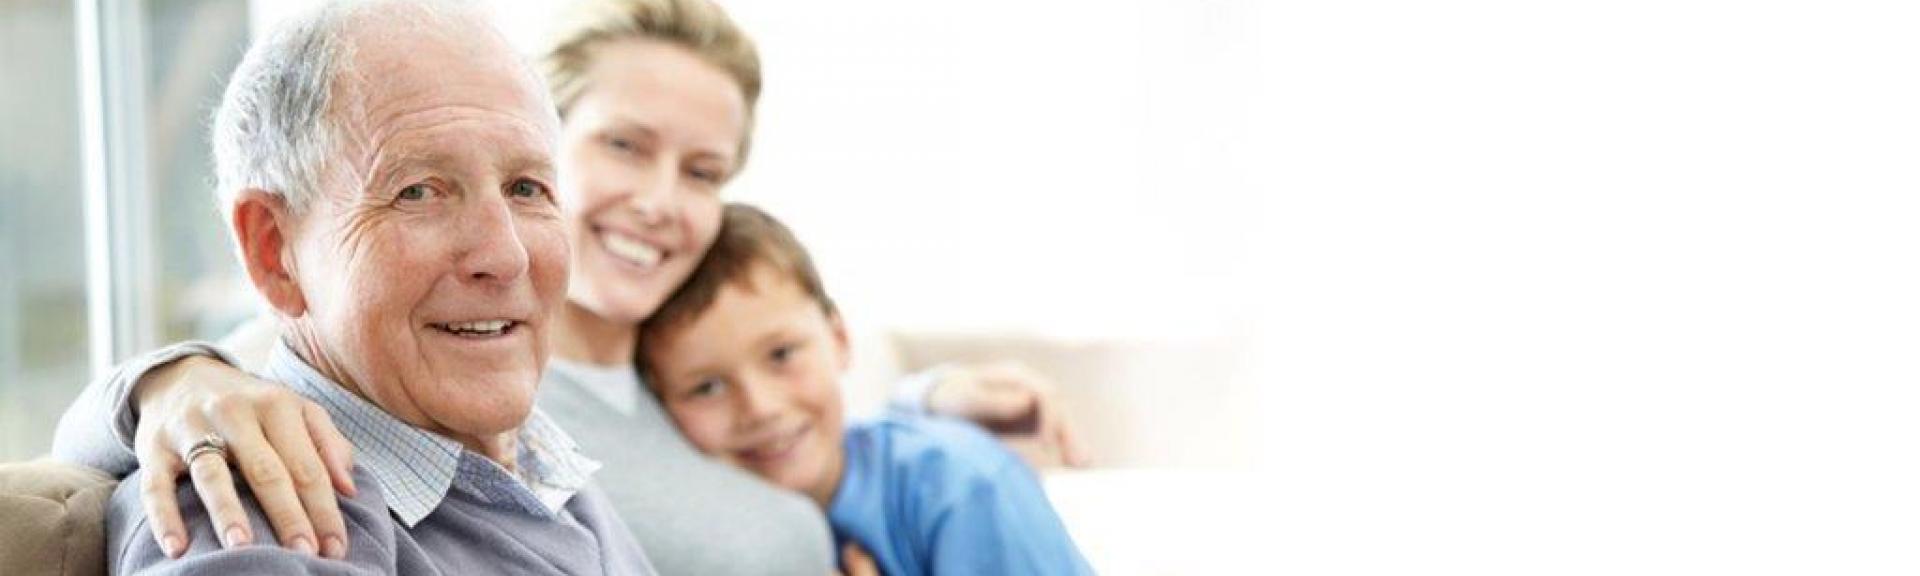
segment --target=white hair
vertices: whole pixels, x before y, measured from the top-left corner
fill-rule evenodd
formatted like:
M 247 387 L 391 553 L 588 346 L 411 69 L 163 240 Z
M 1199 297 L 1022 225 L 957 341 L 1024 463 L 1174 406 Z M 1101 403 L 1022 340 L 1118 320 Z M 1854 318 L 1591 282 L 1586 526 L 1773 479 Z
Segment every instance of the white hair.
M 214 119 L 211 137 L 217 176 L 216 194 L 222 210 L 230 210 L 236 194 L 243 189 L 255 188 L 281 195 L 295 213 L 301 212 L 323 184 L 322 172 L 341 130 L 328 114 L 334 77 L 346 54 L 339 38 L 344 12 L 336 3 L 299 14 L 274 28 L 264 40 L 255 43 L 232 74 Z
M 223 211 L 229 211 L 240 190 L 257 189 L 281 196 L 295 215 L 302 214 L 325 187 L 329 169 L 338 173 L 350 167 L 337 163 L 351 134 L 348 122 L 357 118 L 359 106 L 334 100 L 346 94 L 335 85 L 341 78 L 350 78 L 354 48 L 344 37 L 359 15 L 371 8 L 395 5 L 410 9 L 381 11 L 378 16 L 383 27 L 397 23 L 427 27 L 444 27 L 451 15 L 474 16 L 483 28 L 496 34 L 480 3 L 460 0 L 365 0 L 328 2 L 298 14 L 275 26 L 264 39 L 253 44 L 232 74 L 213 121 L 211 137 L 217 179 L 216 200 Z M 542 87 L 529 65 L 526 72 Z

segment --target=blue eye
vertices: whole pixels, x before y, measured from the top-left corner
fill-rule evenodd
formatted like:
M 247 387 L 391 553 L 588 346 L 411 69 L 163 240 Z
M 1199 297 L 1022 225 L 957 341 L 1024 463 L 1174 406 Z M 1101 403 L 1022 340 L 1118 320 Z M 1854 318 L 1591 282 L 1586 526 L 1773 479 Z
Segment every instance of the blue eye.
M 431 194 L 430 188 L 425 184 L 415 184 L 402 188 L 396 196 L 396 199 L 402 201 L 414 201 L 423 200 Z
M 542 184 L 536 181 L 528 179 L 522 179 L 516 181 L 510 186 L 509 191 L 510 195 L 518 197 L 540 197 L 549 195 L 546 187 Z

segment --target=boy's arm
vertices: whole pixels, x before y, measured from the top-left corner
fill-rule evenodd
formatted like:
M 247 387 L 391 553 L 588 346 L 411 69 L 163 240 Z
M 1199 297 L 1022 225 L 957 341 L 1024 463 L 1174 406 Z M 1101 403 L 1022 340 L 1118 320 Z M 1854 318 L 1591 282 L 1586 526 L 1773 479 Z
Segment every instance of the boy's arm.
M 117 478 L 128 476 L 139 466 L 133 444 L 138 416 L 132 398 L 136 389 L 163 386 L 171 382 L 155 382 L 169 375 L 161 368 L 174 367 L 178 360 L 191 356 L 206 356 L 231 364 L 231 356 L 219 347 L 206 342 L 190 341 L 167 346 L 124 362 L 89 383 L 62 416 L 56 429 L 52 450 L 55 459 L 98 469 Z M 142 378 L 154 375 L 142 384 Z
M 942 364 L 934 367 L 904 376 L 894 382 L 887 407 L 892 412 L 908 415 L 926 415 L 928 407 L 927 399 L 935 385 L 949 372 L 957 368 L 951 364 Z
M 930 574 L 991 574 L 1018 575 L 1093 574 L 1091 567 L 1081 555 L 1032 472 L 1009 458 L 996 472 L 975 477 L 959 487 L 961 494 L 952 495 L 933 519 L 928 545 Z
M 1037 371 L 1015 361 L 985 364 L 944 364 L 904 377 L 895 383 L 888 409 L 894 413 L 914 416 L 932 414 L 970 421 L 988 430 L 1007 447 L 1036 469 L 1088 466 L 1086 451 L 1061 407 L 1050 380 Z

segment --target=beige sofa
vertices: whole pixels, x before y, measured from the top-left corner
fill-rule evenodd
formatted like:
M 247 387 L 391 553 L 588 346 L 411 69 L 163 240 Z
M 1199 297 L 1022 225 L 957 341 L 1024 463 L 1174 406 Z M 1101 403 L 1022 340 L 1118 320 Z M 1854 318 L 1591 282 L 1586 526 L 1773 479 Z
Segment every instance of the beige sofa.
M 68 575 L 102 575 L 106 574 L 104 510 L 116 482 L 104 474 L 87 468 L 40 459 L 28 462 L 0 464 L 0 573 L 9 576 Z

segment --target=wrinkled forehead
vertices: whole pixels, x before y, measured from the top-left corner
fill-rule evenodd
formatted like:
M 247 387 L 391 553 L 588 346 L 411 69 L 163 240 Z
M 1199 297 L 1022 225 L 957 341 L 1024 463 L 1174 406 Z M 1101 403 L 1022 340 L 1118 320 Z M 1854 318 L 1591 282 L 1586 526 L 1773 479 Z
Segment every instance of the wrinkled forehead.
M 344 38 L 349 63 L 339 71 L 334 113 L 341 115 L 352 139 L 363 146 L 380 147 L 388 140 L 418 128 L 457 122 L 465 124 L 463 130 L 502 141 L 490 144 L 512 145 L 516 139 L 550 157 L 558 136 L 558 119 L 540 79 L 478 10 L 436 11 L 402 4 L 356 14 Z

